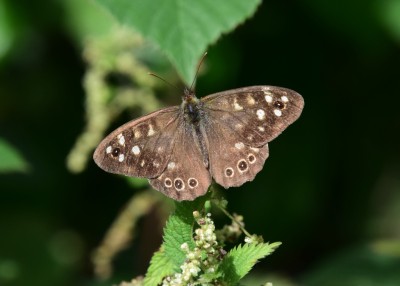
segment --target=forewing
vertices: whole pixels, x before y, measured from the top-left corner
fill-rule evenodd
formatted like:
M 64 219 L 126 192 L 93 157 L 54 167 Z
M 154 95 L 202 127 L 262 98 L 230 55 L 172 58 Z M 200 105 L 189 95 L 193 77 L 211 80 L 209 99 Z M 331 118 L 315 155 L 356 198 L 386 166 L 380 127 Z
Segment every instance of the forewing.
M 158 177 L 149 180 L 152 186 L 174 200 L 193 200 L 199 196 L 204 195 L 211 183 L 211 176 L 206 166 L 207 162 L 204 158 L 200 150 L 199 141 L 195 132 L 193 125 L 185 123 L 183 119 L 180 119 L 180 128 L 177 130 L 172 151 L 168 161 L 166 169 Z
M 253 146 L 262 146 L 274 139 L 285 129 L 299 117 L 302 111 L 304 104 L 303 98 L 296 92 L 292 90 L 284 88 L 271 86 L 252 86 L 223 92 L 210 95 L 202 99 L 206 112 L 214 119 L 218 118 L 218 121 L 226 128 L 235 133 L 235 138 L 246 144 Z
M 225 187 L 240 186 L 245 182 L 253 180 L 255 176 L 262 168 L 269 154 L 267 144 L 281 133 L 285 128 L 296 120 L 300 115 L 304 104 L 303 99 L 298 93 L 288 89 L 269 86 L 255 86 L 218 93 L 202 98 L 205 122 L 204 123 L 207 139 L 211 174 L 217 183 Z
M 121 126 L 106 137 L 98 146 L 93 156 L 94 160 L 99 167 L 108 172 L 137 177 L 153 178 L 159 176 L 166 167 L 171 155 L 174 144 L 176 130 L 178 129 L 179 107 L 171 107 L 157 111 L 135 120 L 129 122 Z

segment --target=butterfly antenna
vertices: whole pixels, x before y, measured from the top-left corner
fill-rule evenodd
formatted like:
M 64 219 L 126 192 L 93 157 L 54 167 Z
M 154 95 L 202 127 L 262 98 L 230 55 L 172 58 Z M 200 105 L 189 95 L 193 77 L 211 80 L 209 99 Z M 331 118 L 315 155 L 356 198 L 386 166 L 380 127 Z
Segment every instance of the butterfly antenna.
M 169 82 L 163 78 L 153 73 L 149 72 L 148 74 L 157 78 L 163 81 L 167 84 L 173 87 L 178 90 L 181 90 L 178 88 L 174 85 Z
M 193 87 L 195 83 L 198 76 L 199 71 L 202 64 L 207 54 L 207 52 L 205 52 L 202 57 L 198 65 L 196 73 L 193 81 L 190 87 L 190 91 L 193 91 Z

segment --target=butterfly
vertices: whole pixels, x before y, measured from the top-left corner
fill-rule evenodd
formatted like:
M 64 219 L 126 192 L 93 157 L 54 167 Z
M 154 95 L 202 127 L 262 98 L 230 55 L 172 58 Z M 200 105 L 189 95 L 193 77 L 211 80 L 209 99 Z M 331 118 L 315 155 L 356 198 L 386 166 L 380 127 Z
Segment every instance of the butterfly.
M 129 122 L 116 129 L 101 142 L 95 151 L 93 157 L 97 165 L 105 171 L 133 177 L 145 177 L 156 190 L 177 201 L 192 200 L 206 193 L 213 179 L 219 184 L 226 188 L 237 186 L 254 179 L 256 175 L 262 168 L 269 154 L 268 144 L 299 117 L 305 104 L 302 96 L 293 90 L 272 86 L 251 86 L 217 93 L 198 99 L 191 88 L 184 88 L 181 105 L 164 108 Z

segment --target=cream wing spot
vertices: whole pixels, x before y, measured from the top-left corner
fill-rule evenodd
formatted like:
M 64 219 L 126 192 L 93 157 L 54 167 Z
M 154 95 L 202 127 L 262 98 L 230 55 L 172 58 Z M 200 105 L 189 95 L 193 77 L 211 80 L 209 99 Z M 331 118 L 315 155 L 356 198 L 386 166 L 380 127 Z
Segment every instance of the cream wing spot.
M 132 147 L 132 150 L 131 150 L 134 155 L 139 155 L 141 151 L 140 150 L 139 146 L 135 145 L 136 146 Z
M 169 162 L 167 166 L 168 170 L 173 170 L 174 169 L 176 165 L 175 162 Z
M 142 168 L 145 164 L 145 160 L 142 160 L 140 164 L 140 165 Z
M 156 133 L 154 129 L 153 128 L 152 124 L 149 124 L 149 129 L 147 135 L 149 137 L 155 134 Z
M 268 103 L 272 103 L 273 99 L 272 93 L 268 91 L 264 90 L 264 93 L 265 97 L 264 97 L 266 102 Z
M 122 146 L 126 145 L 125 144 L 125 139 L 122 133 L 117 136 L 119 144 Z
M 266 131 L 264 130 L 266 129 L 262 126 L 258 126 L 258 130 L 262 132 Z
M 281 100 L 285 103 L 287 103 L 289 100 L 287 96 L 281 96 Z
M 274 109 L 274 114 L 279 117 L 282 115 L 282 111 L 278 109 Z
M 125 158 L 124 154 L 120 154 L 118 158 L 119 163 L 120 162 L 123 162 Z
M 247 98 L 247 103 L 250 105 L 254 105 L 255 103 L 255 102 L 254 98 L 250 95 L 248 95 Z
M 141 137 L 141 132 L 139 130 L 135 130 L 133 131 L 135 139 L 137 139 Z
M 110 147 L 109 145 L 106 149 L 106 153 L 109 154 L 111 153 L 112 149 L 111 145 Z
M 239 143 L 235 143 L 235 148 L 239 150 L 243 149 L 244 148 L 244 144 L 241 142 L 237 142 Z
M 237 99 L 235 96 L 233 105 L 235 110 L 240 111 L 238 110 L 243 110 L 243 107 L 237 103 Z
M 264 120 L 265 118 L 265 111 L 261 109 L 259 109 L 256 111 L 257 117 L 259 120 Z

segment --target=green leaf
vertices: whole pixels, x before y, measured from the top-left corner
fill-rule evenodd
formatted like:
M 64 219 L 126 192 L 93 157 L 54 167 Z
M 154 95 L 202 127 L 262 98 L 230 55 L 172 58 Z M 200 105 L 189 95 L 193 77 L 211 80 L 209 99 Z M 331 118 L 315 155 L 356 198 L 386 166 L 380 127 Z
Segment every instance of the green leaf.
M 166 54 L 174 65 L 185 82 L 188 84 L 193 80 L 196 66 L 199 59 L 206 50 L 208 45 L 216 41 L 221 35 L 233 29 L 247 18 L 253 15 L 261 0 L 206 0 L 196 1 L 174 0 L 96 0 L 100 3 L 107 7 L 112 14 L 116 17 L 118 21 L 129 26 L 133 27 L 145 37 L 154 41 Z
M 183 243 L 187 243 L 192 250 L 194 247 L 193 234 L 193 227 L 195 220 L 193 216 L 193 210 L 201 210 L 204 206 L 205 201 L 209 199 L 210 194 L 208 194 L 191 202 L 175 202 L 176 210 L 169 218 L 164 229 L 164 241 L 159 251 L 154 254 L 150 263 L 150 266 L 144 280 L 144 285 L 147 286 L 158 285 L 166 275 L 171 275 L 176 272 L 180 271 L 180 267 L 186 259 L 186 254 L 182 251 L 181 246 Z
M 176 267 L 175 269 L 178 270 L 180 265 L 183 263 L 186 258 L 186 254 L 182 251 L 181 246 L 183 243 L 187 243 L 190 249 L 194 249 L 193 231 L 193 227 L 195 220 L 193 216 L 193 211 L 202 209 L 207 196 L 203 196 L 191 202 L 190 201 L 180 202 L 176 202 L 176 209 L 174 213 L 169 218 L 166 224 L 164 231 L 164 241 L 163 246 L 164 246 L 166 255 L 172 260 L 173 260 Z
M 164 277 L 168 276 L 166 275 L 171 275 L 174 271 L 175 266 L 173 262 L 168 258 L 162 250 L 160 250 L 154 254 L 151 260 L 149 268 L 143 281 L 143 285 L 146 286 L 155 286 L 160 284 Z
M 229 285 L 234 285 L 239 282 L 239 280 L 245 276 L 258 261 L 266 256 L 271 254 L 281 243 L 280 242 L 276 242 L 271 244 L 265 243 L 240 245 L 236 248 L 234 248 L 226 255 L 219 268 L 218 271 L 224 281 Z
M 10 172 L 27 172 L 29 168 L 29 167 L 28 163 L 24 160 L 21 154 L 12 146 L 8 143 L 2 139 L 0 137 L 0 171 L 1 173 Z

